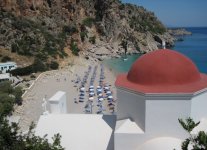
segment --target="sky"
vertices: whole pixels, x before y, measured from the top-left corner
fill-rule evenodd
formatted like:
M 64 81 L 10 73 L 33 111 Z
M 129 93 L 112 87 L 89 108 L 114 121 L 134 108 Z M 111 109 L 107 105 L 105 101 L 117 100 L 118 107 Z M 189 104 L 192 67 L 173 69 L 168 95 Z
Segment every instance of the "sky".
M 142 6 L 148 10 L 154 12 L 161 22 L 168 27 L 207 27 L 207 0 L 122 0 L 122 2 L 126 3 L 130 3 Z

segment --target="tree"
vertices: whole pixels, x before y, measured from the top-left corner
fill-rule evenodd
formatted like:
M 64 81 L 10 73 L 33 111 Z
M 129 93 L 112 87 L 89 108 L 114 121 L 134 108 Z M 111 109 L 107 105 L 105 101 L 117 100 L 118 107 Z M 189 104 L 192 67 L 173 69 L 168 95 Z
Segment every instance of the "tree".
M 199 131 L 198 134 L 194 135 L 191 134 L 191 132 L 194 128 L 200 124 L 200 122 L 194 122 L 192 118 L 188 118 L 185 120 L 179 119 L 179 122 L 184 129 L 189 133 L 190 137 L 185 140 L 182 144 L 181 148 L 183 149 L 181 150 L 188 150 L 189 146 L 193 147 L 192 148 L 192 150 L 206 150 L 207 148 L 207 133 L 206 133 L 203 131 Z
M 7 93 L 8 95 L 13 93 L 13 87 L 11 86 L 11 82 L 5 81 L 6 82 L 1 82 L 0 85 L 0 93 Z
M 93 24 L 95 21 L 95 19 L 90 17 L 86 18 L 82 21 L 82 24 L 86 26 L 91 28 Z
M 22 89 L 18 87 L 14 88 L 12 87 L 10 82 L 2 82 L 4 83 L 0 83 L 0 150 L 64 150 L 64 149 L 60 144 L 60 140 L 61 136 L 57 133 L 53 138 L 53 142 L 49 143 L 45 135 L 43 138 L 35 135 L 34 132 L 34 124 L 32 123 L 30 127 L 28 133 L 24 134 L 20 132 L 18 124 L 15 123 L 9 124 L 7 119 L 5 118 L 10 115 L 13 110 L 13 108 L 16 99 L 16 104 L 21 99 L 22 91 Z
M 28 132 L 26 134 L 22 134 L 19 130 L 18 124 L 14 123 L 13 122 L 10 126 L 8 122 L 5 118 L 0 117 L 0 148 L 3 150 L 64 150 L 64 149 L 60 144 L 60 140 L 61 136 L 58 134 L 53 137 L 53 143 L 49 143 L 45 136 L 42 138 L 38 136 L 35 136 L 34 131 L 34 124 L 31 125 Z
M 78 47 L 75 41 L 73 40 L 75 39 L 71 39 L 71 43 L 70 46 L 73 54 L 77 56 L 79 55 L 79 53 L 80 49 Z
M 127 52 L 127 47 L 128 43 L 127 40 L 123 39 L 121 43 L 122 48 L 125 50 L 125 56 Z
M 55 61 L 51 61 L 50 66 L 51 69 L 55 70 L 59 68 L 59 64 Z
M 15 98 L 11 97 L 6 93 L 0 93 L 0 116 L 5 116 L 9 114 L 13 111 L 14 99 Z
M 4 56 L 1 60 L 1 62 L 6 62 L 11 61 L 11 58 L 8 56 Z
M 46 71 L 47 69 L 44 63 L 42 62 L 44 61 L 39 60 L 41 59 L 35 58 L 33 65 L 33 71 L 36 72 L 41 71 L 39 72 Z
M 14 88 L 14 93 L 13 93 L 15 97 L 15 103 L 17 103 L 19 105 L 23 104 L 22 103 L 22 93 L 23 95 L 22 88 L 21 87 L 18 87 Z

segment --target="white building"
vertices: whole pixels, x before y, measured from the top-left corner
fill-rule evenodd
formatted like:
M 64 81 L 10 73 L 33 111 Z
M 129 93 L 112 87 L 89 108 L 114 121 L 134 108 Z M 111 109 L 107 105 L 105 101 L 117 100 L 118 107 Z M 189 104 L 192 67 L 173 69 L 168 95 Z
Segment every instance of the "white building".
M 7 81 L 8 81 L 12 78 L 11 77 L 9 73 L 4 73 L 6 74 L 0 74 L 0 82 Z
M 61 136 L 61 145 L 67 150 L 114 150 L 114 140 L 113 136 L 115 125 L 116 120 L 115 116 L 107 115 L 109 116 L 92 114 L 91 115 L 87 114 L 50 114 L 48 115 L 42 115 L 39 120 L 36 129 L 36 135 L 43 137 L 46 133 L 50 143 L 51 141 L 52 143 L 52 138 L 55 134 L 59 133 Z
M 16 63 L 14 62 L 7 62 L 5 63 L 0 63 L 0 73 L 5 73 L 10 70 L 16 69 L 17 67 Z
M 114 150 L 114 132 L 116 124 L 116 115 L 102 115 L 90 114 L 92 115 L 86 114 L 67 114 L 67 109 L 65 109 L 67 105 L 65 102 L 66 98 L 66 92 L 59 91 L 52 97 L 49 100 L 50 113 L 44 113 L 45 115 L 40 116 L 37 126 L 35 130 L 35 134 L 42 137 L 47 134 L 47 138 L 49 139 L 49 142 L 52 142 L 52 138 L 55 134 L 59 133 L 61 136 L 61 145 L 67 150 Z M 43 106 L 45 110 L 45 102 Z
M 142 56 L 135 62 L 128 73 L 129 74 L 122 74 L 118 76 L 116 82 L 118 103 L 117 108 L 117 120 L 118 118 L 115 134 L 115 149 L 120 150 L 164 150 L 181 149 L 180 143 L 188 136 L 179 123 L 178 118 L 184 119 L 191 116 L 195 121 L 199 121 L 207 117 L 207 75 L 201 74 L 191 60 L 177 52 L 170 50 L 158 50 Z

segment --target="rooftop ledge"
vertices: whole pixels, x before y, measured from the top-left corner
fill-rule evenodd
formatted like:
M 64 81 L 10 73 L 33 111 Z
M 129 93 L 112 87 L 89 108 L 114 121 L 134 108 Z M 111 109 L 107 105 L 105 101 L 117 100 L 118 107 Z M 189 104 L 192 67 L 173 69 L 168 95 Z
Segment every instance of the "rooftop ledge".
M 117 121 L 116 126 L 115 135 L 116 133 L 131 134 L 144 134 L 144 131 L 134 122 L 129 119 L 123 119 L 125 120 L 121 120 Z

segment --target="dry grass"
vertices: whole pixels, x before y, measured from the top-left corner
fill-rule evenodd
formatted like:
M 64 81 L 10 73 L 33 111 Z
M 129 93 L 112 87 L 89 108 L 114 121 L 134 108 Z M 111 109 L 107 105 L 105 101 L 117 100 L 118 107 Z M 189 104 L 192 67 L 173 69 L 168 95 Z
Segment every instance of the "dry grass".
M 15 53 L 13 53 L 9 50 L 1 48 L 0 49 L 0 55 L 1 53 L 2 57 L 4 56 L 8 56 L 10 57 L 12 61 L 16 62 L 18 66 L 27 66 L 32 64 L 34 59 L 33 57 L 23 56 L 19 55 Z

